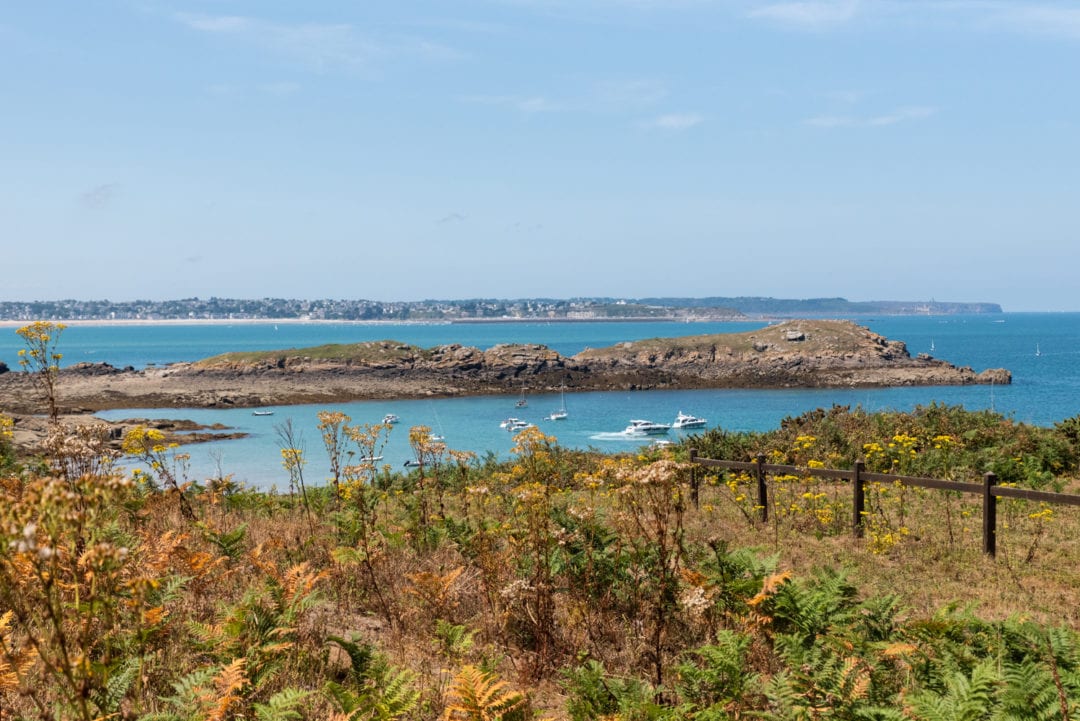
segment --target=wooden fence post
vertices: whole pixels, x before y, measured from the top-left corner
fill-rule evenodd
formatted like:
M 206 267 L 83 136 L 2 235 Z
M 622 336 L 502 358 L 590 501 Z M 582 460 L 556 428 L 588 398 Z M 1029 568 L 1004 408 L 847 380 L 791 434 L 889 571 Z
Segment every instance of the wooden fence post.
M 699 480 L 697 472 L 697 459 L 698 453 L 697 449 L 691 448 L 689 451 L 689 460 L 691 465 L 690 474 L 691 500 L 695 509 L 699 509 Z
M 983 499 L 983 552 L 992 557 L 996 557 L 996 498 L 993 494 L 993 488 L 996 484 L 996 476 L 992 471 L 984 474 Z
M 764 469 L 765 455 L 760 453 L 756 458 L 757 498 L 758 504 L 760 508 L 760 517 L 762 522 L 768 521 L 768 496 Z
M 864 532 L 865 492 L 862 477 L 865 465 L 862 460 L 857 460 L 854 465 L 852 482 L 853 490 L 853 536 L 856 538 L 863 538 Z

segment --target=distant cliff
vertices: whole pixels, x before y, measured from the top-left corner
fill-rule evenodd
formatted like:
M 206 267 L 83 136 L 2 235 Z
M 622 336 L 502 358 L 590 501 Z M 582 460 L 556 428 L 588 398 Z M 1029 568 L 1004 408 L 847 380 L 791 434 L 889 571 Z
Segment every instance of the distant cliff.
M 229 353 L 197 362 L 134 370 L 119 370 L 103 364 L 81 364 L 60 371 L 59 401 L 67 410 L 142 407 L 206 407 L 339 402 L 361 399 L 472 395 L 556 391 L 729 388 L 856 387 L 1011 383 L 1011 373 L 1002 369 L 976 371 L 922 354 L 912 359 L 903 342 L 889 340 L 849 321 L 795 320 L 743 333 L 693 336 L 627 342 L 566 357 L 540 344 L 501 344 L 485 350 L 454 344 L 425 349 L 391 340 L 264 352 Z M 13 412 L 30 412 L 41 403 L 25 372 L 0 374 L 0 394 Z
M 637 301 L 642 304 L 669 307 L 701 308 L 722 307 L 730 308 L 746 315 L 772 317 L 856 315 L 930 315 L 1003 313 L 1000 304 L 985 302 L 897 301 L 851 301 L 841 298 L 781 299 L 765 297 L 708 297 L 704 298 L 644 298 Z

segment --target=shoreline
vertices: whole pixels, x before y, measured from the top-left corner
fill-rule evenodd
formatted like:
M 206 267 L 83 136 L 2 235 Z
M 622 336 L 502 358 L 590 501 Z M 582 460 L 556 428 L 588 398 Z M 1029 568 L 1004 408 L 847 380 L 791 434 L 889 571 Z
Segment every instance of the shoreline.
M 607 318 L 461 318 L 434 320 L 369 320 L 274 318 L 215 319 L 99 319 L 49 320 L 43 321 L 71 326 L 91 327 L 96 326 L 183 326 L 284 324 L 293 325 L 359 325 L 363 326 L 398 325 L 512 324 L 540 323 L 545 324 L 616 323 L 633 323 L 652 322 L 669 323 L 758 322 L 776 320 L 771 318 L 665 318 L 643 317 Z M 41 320 L 0 320 L 0 328 L 19 328 Z
M 274 324 L 311 325 L 345 324 L 352 325 L 449 325 L 450 321 L 440 321 L 396 320 L 392 321 L 378 320 L 338 320 L 283 318 L 277 319 L 247 318 L 245 319 L 105 319 L 47 320 L 43 322 L 59 323 L 68 326 L 130 326 L 171 325 L 175 326 L 240 325 Z M 40 321 L 38 320 L 0 320 L 0 328 L 10 327 L 16 328 Z

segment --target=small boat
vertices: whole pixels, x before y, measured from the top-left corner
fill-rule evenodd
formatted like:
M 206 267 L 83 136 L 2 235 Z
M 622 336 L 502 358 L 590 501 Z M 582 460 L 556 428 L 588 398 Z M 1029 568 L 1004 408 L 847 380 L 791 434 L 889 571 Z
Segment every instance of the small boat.
M 525 388 L 523 384 L 520 399 L 515 403 L 515 407 L 520 408 L 527 407 L 527 402 L 525 394 Z
M 697 417 L 689 414 L 684 414 L 680 409 L 675 420 L 671 427 L 675 429 L 686 429 L 701 428 L 705 427 L 707 423 L 706 419 Z
M 372 463 L 384 460 L 382 455 L 371 456 L 365 455 L 359 457 L 358 460 L 363 463 Z
M 252 412 L 252 415 L 257 416 L 269 416 L 274 414 L 274 410 L 256 410 Z
M 445 437 L 443 435 L 431 433 L 426 437 L 429 442 L 441 442 L 445 441 Z
M 1041 353 L 1038 342 L 1036 345 L 1035 356 L 1037 357 L 1041 356 Z
M 511 433 L 520 431 L 534 426 L 531 423 L 517 418 L 509 418 L 499 424 L 501 427 Z
M 410 459 L 404 462 L 403 466 L 407 468 L 418 467 L 422 465 L 419 461 Z
M 387 413 L 382 420 L 382 423 L 385 424 L 390 425 L 399 423 L 400 419 L 397 415 L 392 413 Z
M 632 419 L 629 426 L 624 430 L 624 434 L 629 435 L 662 435 L 668 433 L 670 426 L 666 424 L 661 424 L 646 420 L 636 419 Z
M 567 419 L 568 415 L 565 405 L 565 394 L 564 389 L 561 389 L 561 403 L 560 408 L 552 412 L 546 419 L 554 421 Z

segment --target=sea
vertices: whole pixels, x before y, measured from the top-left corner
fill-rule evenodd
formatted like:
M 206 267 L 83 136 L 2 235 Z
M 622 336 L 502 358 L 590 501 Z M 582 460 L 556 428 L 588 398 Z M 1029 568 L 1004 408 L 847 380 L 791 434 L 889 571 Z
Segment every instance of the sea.
M 565 447 L 613 452 L 632 451 L 649 441 L 623 432 L 632 418 L 670 424 L 680 411 L 708 419 L 708 426 L 733 431 L 765 431 L 778 427 L 783 418 L 838 404 L 869 410 L 907 410 L 934 402 L 973 409 L 991 409 L 1024 424 L 1048 426 L 1080 414 L 1080 313 L 1007 313 L 999 314 L 853 317 L 854 321 L 892 340 L 903 341 L 912 355 L 923 353 L 972 369 L 1003 368 L 1012 371 L 1013 384 L 945 387 L 584 392 L 560 394 L 526 391 L 527 406 L 519 409 L 520 389 L 508 390 L 507 395 L 266 407 L 271 415 L 253 415 L 252 409 L 134 408 L 99 412 L 102 419 L 183 418 L 209 425 L 219 423 L 249 435 L 244 438 L 183 446 L 190 455 L 187 478 L 198 481 L 227 474 L 249 486 L 264 489 L 288 487 L 288 474 L 280 463 L 280 428 L 289 421 L 304 450 L 308 483 L 323 483 L 329 468 L 316 423 L 319 410 L 343 411 L 355 424 L 379 422 L 388 412 L 400 416 L 381 452 L 382 462 L 398 469 L 412 456 L 407 437 L 410 426 L 426 425 L 451 448 L 499 458 L 511 457 L 514 437 L 500 426 L 510 416 L 535 424 Z M 230 351 L 300 348 L 330 343 L 392 340 L 424 347 L 455 343 L 485 348 L 501 343 L 542 343 L 564 355 L 632 340 L 754 330 L 769 324 L 769 320 L 737 322 L 539 322 L 404 324 L 379 323 L 275 322 L 120 324 L 71 324 L 57 342 L 65 365 L 86 361 L 139 368 L 195 360 Z M 12 325 L 0 327 L 0 360 L 15 370 L 22 342 Z M 565 420 L 546 420 L 564 401 L 568 415 Z M 678 441 L 685 433 L 672 430 L 667 437 Z

